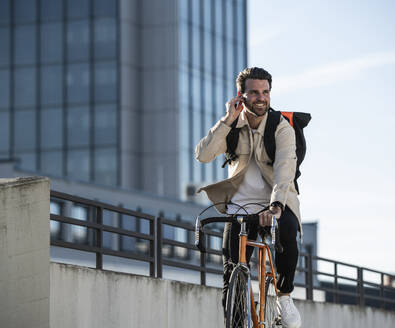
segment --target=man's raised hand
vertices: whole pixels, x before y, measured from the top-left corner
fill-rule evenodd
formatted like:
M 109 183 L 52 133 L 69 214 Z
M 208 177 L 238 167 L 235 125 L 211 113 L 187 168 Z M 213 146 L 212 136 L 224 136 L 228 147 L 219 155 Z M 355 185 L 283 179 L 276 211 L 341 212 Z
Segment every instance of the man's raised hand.
M 226 108 L 226 113 L 222 120 L 226 125 L 231 126 L 232 123 L 237 119 L 241 112 L 243 108 L 243 100 L 244 100 L 242 96 L 237 96 L 233 98 L 232 98 L 225 104 Z

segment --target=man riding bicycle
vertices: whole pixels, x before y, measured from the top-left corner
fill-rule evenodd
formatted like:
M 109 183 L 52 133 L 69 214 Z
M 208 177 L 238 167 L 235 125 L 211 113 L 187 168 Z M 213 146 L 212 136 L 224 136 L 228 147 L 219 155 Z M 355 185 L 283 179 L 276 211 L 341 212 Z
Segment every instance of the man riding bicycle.
M 214 204 L 224 202 L 229 205 L 216 205 L 217 210 L 222 213 L 233 214 L 240 210 L 240 207 L 232 204 L 245 205 L 253 202 L 271 207 L 259 215 L 260 226 L 267 226 L 271 224 L 271 219 L 273 215 L 278 219 L 280 234 L 280 240 L 284 252 L 275 254 L 275 262 L 279 276 L 277 286 L 280 292 L 280 299 L 282 322 L 284 327 L 298 328 L 301 324 L 301 319 L 298 311 L 294 305 L 290 295 L 294 288 L 293 282 L 298 259 L 297 236 L 297 230 L 301 230 L 299 203 L 294 182 L 297 160 L 296 156 L 295 133 L 293 129 L 285 118 L 281 117 L 275 131 L 275 158 L 273 163 L 266 152 L 263 141 L 270 104 L 270 94 L 272 82 L 272 76 L 262 68 L 253 67 L 244 69 L 238 76 L 236 80 L 238 95 L 226 102 L 226 113 L 209 131 L 196 147 L 195 154 L 196 159 L 204 163 L 211 162 L 218 156 L 227 152 L 227 136 L 231 130 L 231 125 L 237 120 L 236 128 L 240 129 L 238 142 L 235 152 L 236 156 L 230 163 L 228 169 L 228 179 L 204 187 L 199 190 L 204 190 L 209 198 Z M 228 286 L 230 277 L 234 264 L 238 262 L 238 237 L 240 230 L 239 224 L 226 223 L 223 238 L 223 256 L 224 272 L 223 297 L 222 302 L 225 309 Z M 259 227 L 251 225 L 248 228 L 248 238 L 256 240 Z M 248 205 L 246 210 L 251 214 L 261 211 L 261 206 Z M 249 262 L 253 249 L 249 247 L 247 251 L 247 261 Z

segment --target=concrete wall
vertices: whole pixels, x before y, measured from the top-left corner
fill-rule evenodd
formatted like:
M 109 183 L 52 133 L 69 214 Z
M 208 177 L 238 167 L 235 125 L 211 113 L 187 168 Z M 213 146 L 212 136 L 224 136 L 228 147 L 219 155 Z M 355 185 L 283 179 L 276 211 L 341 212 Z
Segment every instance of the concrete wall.
M 137 328 L 144 327 L 179 328 L 183 327 L 194 328 L 213 328 L 223 327 L 221 300 L 221 290 L 216 288 L 126 274 L 117 273 L 55 263 L 51 263 L 51 327 L 64 328 L 69 327 L 80 328 Z M 315 302 L 299 301 L 295 302 L 301 313 L 303 322 L 302 327 L 339 328 L 348 328 L 352 327 L 365 328 L 379 327 L 384 328 L 394 327 L 395 313 L 369 308 L 361 308 L 356 306 L 338 305 Z
M 37 177 L 33 178 L 0 179 L 0 328 L 19 328 L 23 327 L 36 328 L 49 328 L 49 322 L 49 195 L 49 179 Z
M 198 328 L 222 327 L 223 321 L 220 314 L 222 310 L 220 306 L 221 297 L 219 288 L 208 287 L 166 280 L 155 279 L 147 277 L 117 273 L 55 263 L 51 263 L 51 327 L 62 328 L 70 327 L 77 328 L 139 328 L 146 327 L 175 328 L 179 327 Z

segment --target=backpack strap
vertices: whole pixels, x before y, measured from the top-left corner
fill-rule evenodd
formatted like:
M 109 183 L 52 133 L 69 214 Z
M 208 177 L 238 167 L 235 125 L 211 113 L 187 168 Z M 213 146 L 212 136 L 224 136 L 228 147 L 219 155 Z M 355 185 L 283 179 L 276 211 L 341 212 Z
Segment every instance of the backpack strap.
M 228 134 L 226 138 L 227 149 L 225 155 L 226 160 L 225 161 L 222 166 L 224 169 L 226 165 L 231 162 L 237 159 L 236 150 L 238 143 L 239 138 L 240 128 L 236 128 L 238 120 L 238 117 L 231 125 L 231 130 Z
M 273 164 L 275 160 L 276 145 L 275 138 L 275 132 L 280 121 L 281 114 L 282 113 L 278 111 L 274 111 L 271 107 L 268 112 L 268 115 L 264 133 L 264 143 L 265 149 L 271 161 L 270 165 L 274 165 Z

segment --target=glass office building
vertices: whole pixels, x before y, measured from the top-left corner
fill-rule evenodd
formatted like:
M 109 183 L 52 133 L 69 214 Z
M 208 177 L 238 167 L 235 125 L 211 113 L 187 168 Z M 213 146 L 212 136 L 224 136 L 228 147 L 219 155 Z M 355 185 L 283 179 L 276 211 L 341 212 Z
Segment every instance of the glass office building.
M 17 159 L 21 169 L 42 174 L 110 186 L 136 189 L 182 199 L 187 185 L 213 181 L 227 176 L 219 161 L 203 166 L 194 160 L 193 154 L 196 143 L 224 113 L 226 100 L 235 94 L 235 79 L 238 72 L 246 66 L 246 0 L 8 0 L 0 0 L 0 159 Z
M 227 177 L 227 170 L 221 168 L 223 158 L 219 158 L 215 162 L 203 165 L 194 160 L 193 153 L 196 144 L 225 112 L 225 102 L 232 97 L 236 96 L 235 79 L 239 71 L 246 67 L 246 1 L 221 0 L 223 1 L 201 0 L 203 1 L 179 1 L 178 19 L 179 47 L 179 76 L 180 146 L 180 163 L 181 181 L 187 181 L 197 184 L 209 182 Z

